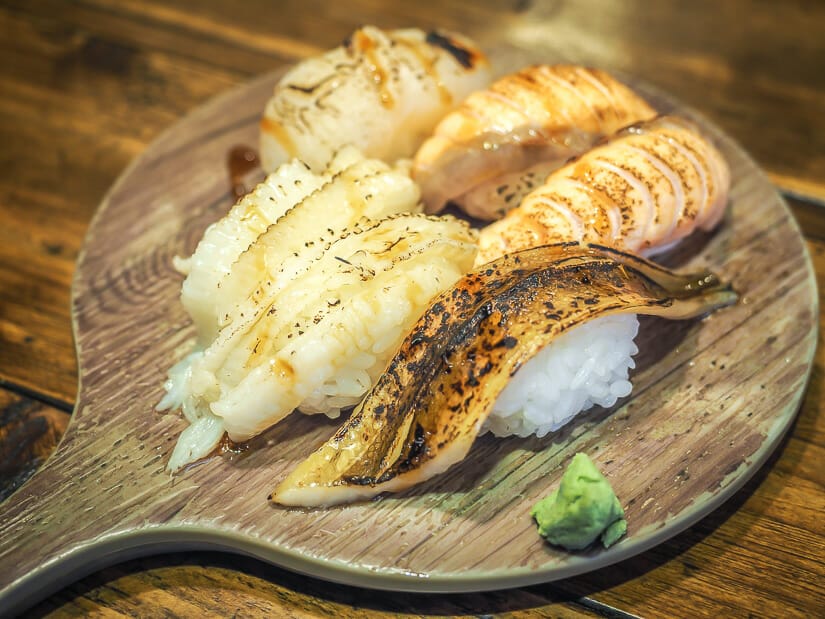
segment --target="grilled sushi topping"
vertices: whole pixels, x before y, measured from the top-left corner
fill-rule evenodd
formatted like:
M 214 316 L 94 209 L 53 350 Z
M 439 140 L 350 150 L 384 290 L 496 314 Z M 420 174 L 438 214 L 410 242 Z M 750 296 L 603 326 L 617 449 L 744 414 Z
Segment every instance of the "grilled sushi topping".
M 587 152 L 551 174 L 541 186 L 533 190 L 516 209 L 482 230 L 477 265 L 492 260 L 504 254 L 539 245 L 574 240 L 604 244 L 628 251 L 649 253 L 681 240 L 697 228 L 709 230 L 716 226 L 724 214 L 730 183 L 730 174 L 725 160 L 712 143 L 689 121 L 673 116 L 664 116 L 622 130 L 604 144 Z
M 415 29 L 383 31 L 370 25 L 357 30 L 339 47 L 298 64 L 282 78 L 266 106 L 261 123 L 261 158 L 264 169 L 270 171 L 294 157 L 302 159 L 315 171 L 322 171 L 334 152 L 344 145 L 354 145 L 367 156 L 391 162 L 404 157 L 411 157 L 442 116 L 471 92 L 485 86 L 490 78 L 488 61 L 482 52 L 469 40 L 456 34 L 441 31 L 428 33 Z
M 333 417 L 360 401 L 431 298 L 448 287 L 471 268 L 477 248 L 477 232 L 457 218 L 421 215 L 417 189 L 404 167 L 390 168 L 386 163 L 366 158 L 349 146 L 336 155 L 329 170 L 318 176 L 299 163 L 285 164 L 209 229 L 188 263 L 181 297 L 197 328 L 200 342 L 196 351 L 172 369 L 160 409 L 181 408 L 192 425 L 184 431 L 169 464 L 172 470 L 209 453 L 226 433 L 232 441 L 244 441 L 268 428 L 297 408 L 306 413 L 323 413 Z
M 535 248 L 504 256 L 462 277 L 453 287 L 435 298 L 423 316 L 415 324 L 380 379 L 346 423 L 328 441 L 290 473 L 269 498 L 283 505 L 329 505 L 370 498 L 384 491 L 397 492 L 439 474 L 465 457 L 496 399 L 512 375 L 538 351 L 562 333 L 599 315 L 630 312 L 682 319 L 698 316 L 734 302 L 737 295 L 710 272 L 678 274 L 637 257 L 601 246 L 570 243 Z
M 496 81 L 486 90 L 475 92 L 438 124 L 434 133 L 415 154 L 413 176 L 422 186 L 423 198 L 428 212 L 438 212 L 451 199 L 471 215 L 484 220 L 496 219 L 517 205 L 533 184 L 540 181 L 553 169 L 590 147 L 599 139 L 633 123 L 655 117 L 654 109 L 630 89 L 604 71 L 568 65 L 531 66 Z

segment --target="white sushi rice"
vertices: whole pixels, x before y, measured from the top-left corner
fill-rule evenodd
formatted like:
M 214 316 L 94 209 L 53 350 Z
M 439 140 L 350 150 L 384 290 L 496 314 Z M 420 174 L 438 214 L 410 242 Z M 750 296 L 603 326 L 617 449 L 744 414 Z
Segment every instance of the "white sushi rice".
M 620 314 L 601 317 L 583 324 L 561 335 L 520 368 L 500 395 L 483 429 L 501 437 L 513 435 L 526 437 L 534 434 L 541 437 L 560 428 L 574 418 L 577 414 L 594 406 L 611 407 L 621 398 L 630 395 L 632 386 L 628 379 L 629 370 L 636 366 L 632 356 L 639 351 L 633 341 L 638 331 L 638 321 L 635 314 Z

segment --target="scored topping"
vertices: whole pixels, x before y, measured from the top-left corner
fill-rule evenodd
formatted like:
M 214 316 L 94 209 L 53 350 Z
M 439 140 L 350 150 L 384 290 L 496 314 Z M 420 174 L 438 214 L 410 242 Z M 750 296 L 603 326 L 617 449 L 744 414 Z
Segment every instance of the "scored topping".
M 424 143 L 415 156 L 414 176 L 421 185 L 425 203 L 430 212 L 439 211 L 448 200 L 453 200 L 469 214 L 484 219 L 494 219 L 504 208 L 517 205 L 516 193 L 524 194 L 517 187 L 531 182 L 520 177 L 539 164 L 544 175 L 567 159 L 587 149 L 598 139 L 634 122 L 652 118 L 656 111 L 629 88 L 604 71 L 569 65 L 540 65 L 528 67 L 498 80 L 485 90 L 474 92 L 438 124 L 433 135 Z
M 263 168 L 269 172 L 292 157 L 302 158 L 315 171 L 321 170 L 335 151 L 343 145 L 354 145 L 367 156 L 389 162 L 411 156 L 440 119 L 459 101 L 473 91 L 485 87 L 489 80 L 489 65 L 483 53 L 468 39 L 445 32 L 426 32 L 416 29 L 383 31 L 371 26 L 365 26 L 352 33 L 341 46 L 320 56 L 304 60 L 283 76 L 267 104 L 261 122 L 261 156 Z
M 600 146 L 587 152 L 549 175 L 544 184 L 527 195 L 520 205 L 501 219 L 481 230 L 478 265 L 504 254 L 538 245 L 573 240 L 599 243 L 634 252 L 651 252 L 684 238 L 697 228 L 709 230 L 716 226 L 724 213 L 730 181 L 730 174 L 725 160 L 710 140 L 706 139 L 691 122 L 677 117 L 663 116 L 651 121 L 628 127 Z

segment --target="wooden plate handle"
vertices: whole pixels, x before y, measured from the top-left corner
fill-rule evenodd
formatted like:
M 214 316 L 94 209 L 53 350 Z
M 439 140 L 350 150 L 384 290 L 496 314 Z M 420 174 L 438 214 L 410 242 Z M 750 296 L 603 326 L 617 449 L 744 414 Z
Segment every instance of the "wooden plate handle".
M 95 566 L 84 560 L 84 550 L 94 541 L 105 537 L 117 524 L 104 510 L 96 513 L 91 504 L 89 489 L 98 485 L 95 468 L 91 466 L 79 476 L 73 474 L 76 469 L 68 459 L 71 455 L 65 445 L 72 442 L 68 435 L 47 463 L 25 484 L 0 506 L 0 614 L 12 613 L 22 609 L 63 585 L 78 578 L 78 569 L 85 567 L 87 571 Z M 98 500 L 106 491 L 102 488 L 93 494 Z
M 100 415 L 92 415 L 88 406 L 79 406 L 56 452 L 33 477 L 0 506 L 0 616 L 21 610 L 52 592 L 94 570 L 121 560 L 157 552 L 160 541 L 168 551 L 170 546 L 160 533 L 159 525 L 173 519 L 181 506 L 197 490 L 188 484 L 178 484 L 164 471 L 165 457 L 151 446 L 141 447 L 140 437 Z M 188 547 L 182 542 L 177 548 Z

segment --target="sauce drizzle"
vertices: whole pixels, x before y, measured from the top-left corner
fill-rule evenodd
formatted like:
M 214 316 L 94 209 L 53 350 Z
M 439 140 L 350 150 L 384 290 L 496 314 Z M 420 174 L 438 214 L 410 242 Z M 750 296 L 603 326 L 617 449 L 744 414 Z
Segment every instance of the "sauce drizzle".
M 244 196 L 248 191 L 245 182 L 245 176 L 257 168 L 259 164 L 259 160 L 257 152 L 253 149 L 244 145 L 237 145 L 230 149 L 227 158 L 227 164 L 231 189 L 235 199 L 238 200 Z
M 374 84 L 378 91 L 380 102 L 386 109 L 391 109 L 395 103 L 393 95 L 388 86 L 388 74 L 376 52 L 376 42 L 367 34 L 362 30 L 358 30 L 350 40 L 351 49 L 362 55 L 371 80 Z

